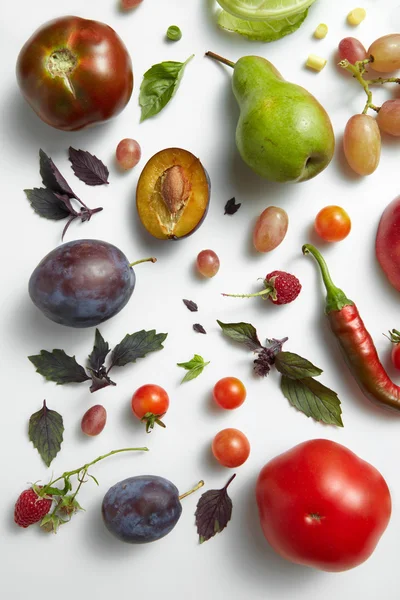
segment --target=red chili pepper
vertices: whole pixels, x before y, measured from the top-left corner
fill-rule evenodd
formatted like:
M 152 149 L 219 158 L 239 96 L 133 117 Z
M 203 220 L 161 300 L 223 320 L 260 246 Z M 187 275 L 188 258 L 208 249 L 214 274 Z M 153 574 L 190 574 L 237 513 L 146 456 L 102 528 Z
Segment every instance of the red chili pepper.
M 305 244 L 302 249 L 303 254 L 312 254 L 318 263 L 327 293 L 325 311 L 327 315 L 333 332 L 338 340 L 346 362 L 355 379 L 366 397 L 372 401 L 391 409 L 400 410 L 400 387 L 393 383 L 380 362 L 374 343 L 364 324 L 354 303 L 346 297 L 343 291 L 336 287 L 333 283 L 325 261 L 319 251 L 313 245 Z

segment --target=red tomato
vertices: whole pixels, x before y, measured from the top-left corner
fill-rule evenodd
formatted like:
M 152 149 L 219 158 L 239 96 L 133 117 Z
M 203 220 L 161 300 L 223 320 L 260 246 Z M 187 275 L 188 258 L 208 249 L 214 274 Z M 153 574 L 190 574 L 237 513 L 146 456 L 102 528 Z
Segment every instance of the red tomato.
M 350 233 L 351 227 L 351 221 L 349 216 L 345 210 L 338 206 L 326 206 L 318 213 L 315 219 L 315 229 L 318 235 L 324 240 L 328 242 L 337 242 L 343 240 Z
M 222 408 L 230 410 L 238 407 L 242 405 L 246 397 L 246 389 L 243 383 L 238 379 L 234 377 L 224 377 L 215 384 L 213 391 L 213 396 L 216 403 Z
M 248 459 L 250 452 L 250 445 L 246 436 L 239 430 L 232 428 L 228 428 L 217 433 L 212 443 L 212 452 L 219 463 L 224 466 L 231 468 L 237 467 L 243 464 Z
M 26 100 L 41 119 L 48 124 L 58 129 L 70 131 L 81 129 L 94 123 L 106 121 L 120 112 L 130 99 L 133 87 L 133 77 L 131 60 L 125 45 L 113 29 L 103 23 L 71 16 L 67 16 L 48 22 L 38 29 L 25 44 L 20 52 L 17 62 L 17 77 L 20 88 Z
M 372 466 L 359 458 L 346 447 L 325 439 L 315 439 L 300 444 L 275 458 L 265 465 L 259 475 L 256 488 L 256 495 L 262 529 L 267 540 L 280 555 L 290 561 L 328 571 L 343 571 L 361 564 L 371 555 L 388 524 L 391 513 L 391 499 L 388 487 L 381 474 Z
M 165 427 L 165 425 L 160 419 L 167 411 L 169 407 L 169 397 L 166 391 L 160 386 L 153 384 L 148 384 L 142 386 L 136 390 L 132 397 L 131 406 L 133 412 L 137 418 L 146 423 L 146 431 L 148 432 L 153 429 L 155 424 Z
M 395 368 L 400 370 L 400 344 L 398 343 L 397 343 L 393 345 L 392 352 L 391 354 L 392 362 Z

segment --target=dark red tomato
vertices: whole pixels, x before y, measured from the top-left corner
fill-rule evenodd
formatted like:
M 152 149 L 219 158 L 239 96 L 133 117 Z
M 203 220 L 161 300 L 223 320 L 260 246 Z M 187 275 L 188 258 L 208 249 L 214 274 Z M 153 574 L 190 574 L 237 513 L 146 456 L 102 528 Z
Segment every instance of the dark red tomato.
M 246 436 L 239 430 L 232 428 L 227 428 L 217 433 L 212 443 L 212 451 L 215 457 L 220 464 L 226 467 L 233 468 L 240 466 L 248 459 L 250 452 L 250 444 Z
M 279 554 L 290 561 L 328 571 L 344 571 L 363 563 L 372 553 L 389 522 L 391 513 L 391 496 L 387 485 L 381 474 L 370 464 L 362 460 L 345 447 L 329 440 L 315 439 L 298 445 L 267 463 L 261 471 L 257 481 L 256 494 L 261 524 L 266 539 Z
M 398 343 L 397 343 L 393 345 L 391 356 L 393 365 L 396 369 L 400 370 L 400 344 Z
M 146 423 L 146 431 L 148 432 L 153 429 L 155 424 L 165 427 L 164 423 L 161 421 L 161 417 L 166 413 L 169 407 L 169 397 L 166 391 L 160 386 L 153 384 L 148 384 L 142 386 L 136 390 L 132 397 L 131 406 L 133 412 L 137 418 Z
M 92 124 L 105 121 L 118 114 L 125 107 L 131 96 L 133 85 L 133 77 L 131 60 L 125 45 L 113 29 L 104 23 L 71 16 L 67 16 L 46 23 L 35 32 L 22 48 L 17 61 L 17 77 L 20 88 L 26 100 L 41 119 L 48 124 L 58 129 L 70 131 L 79 130 Z
M 215 385 L 213 391 L 213 396 L 216 403 L 222 408 L 230 410 L 234 409 L 242 405 L 246 397 L 246 389 L 243 383 L 238 379 L 234 377 L 226 377 L 219 380 Z

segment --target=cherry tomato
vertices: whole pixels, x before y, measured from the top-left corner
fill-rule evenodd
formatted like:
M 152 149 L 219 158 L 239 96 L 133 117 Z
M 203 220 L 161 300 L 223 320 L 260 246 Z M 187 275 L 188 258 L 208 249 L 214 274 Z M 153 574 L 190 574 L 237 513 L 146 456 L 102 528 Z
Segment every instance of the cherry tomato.
M 130 99 L 133 87 L 133 77 L 131 59 L 125 46 L 114 30 L 104 23 L 71 16 L 49 21 L 32 34 L 21 50 L 17 62 L 17 79 L 23 95 L 32 108 L 43 121 L 58 129 L 70 131 L 81 129 L 94 123 L 106 121 L 120 112 Z
M 343 240 L 350 233 L 351 227 L 351 221 L 349 216 L 343 208 L 333 205 L 324 207 L 317 215 L 314 224 L 316 232 L 322 239 L 328 242 L 337 242 Z
M 222 408 L 230 410 L 238 407 L 242 405 L 246 397 L 246 389 L 243 383 L 238 379 L 234 377 L 226 377 L 219 380 L 215 385 L 213 391 L 213 396 L 216 403 Z
M 397 343 L 393 345 L 391 356 L 393 365 L 396 369 L 400 370 L 400 344 L 398 343 Z
M 165 427 L 165 424 L 161 421 L 161 417 L 166 413 L 169 407 L 169 397 L 166 391 L 160 386 L 153 384 L 148 384 L 142 386 L 136 390 L 132 397 L 131 404 L 132 410 L 136 417 L 146 424 L 146 431 L 149 432 L 153 429 L 155 424 Z
M 376 468 L 361 459 L 344 446 L 325 439 L 314 439 L 298 445 L 269 461 L 260 472 L 256 486 L 256 495 L 261 525 L 265 537 L 278 554 L 292 562 L 328 571 L 343 571 L 363 563 L 372 553 L 389 522 L 391 514 L 391 496 L 386 482 Z
M 240 466 L 246 461 L 250 453 L 250 445 L 246 436 L 239 430 L 232 428 L 228 428 L 217 433 L 212 443 L 212 451 L 215 457 L 220 464 L 226 467 L 233 468 Z

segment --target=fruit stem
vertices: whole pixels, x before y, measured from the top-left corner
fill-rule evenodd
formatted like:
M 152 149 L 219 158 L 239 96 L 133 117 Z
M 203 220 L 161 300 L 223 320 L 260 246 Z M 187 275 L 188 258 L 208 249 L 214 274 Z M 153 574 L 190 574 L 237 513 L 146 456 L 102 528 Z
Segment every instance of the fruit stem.
M 338 311 L 346 306 L 355 304 L 351 300 L 347 298 L 345 294 L 342 290 L 335 286 L 331 278 L 326 262 L 320 252 L 311 244 L 305 244 L 302 248 L 303 255 L 311 254 L 315 259 L 319 266 L 324 284 L 327 291 L 325 312 L 328 314 L 333 311 Z
M 43 488 L 44 490 L 48 487 L 53 486 L 57 482 L 63 479 L 67 479 L 74 475 L 76 475 L 83 471 L 87 472 L 89 468 L 98 462 L 115 454 L 123 452 L 134 451 L 148 451 L 148 447 L 140 447 L 136 448 L 125 448 L 111 451 L 104 455 L 99 456 L 94 460 L 86 464 L 79 468 L 69 472 L 65 472 L 59 477 L 52 481 Z
M 130 263 L 129 266 L 131 268 L 141 263 L 147 262 L 151 262 L 153 263 L 157 262 L 157 259 L 154 257 L 151 257 L 143 259 Z
M 224 293 L 220 295 L 227 297 L 243 298 L 258 297 L 256 296 L 270 295 L 273 291 L 274 293 L 274 287 L 272 286 L 267 286 L 265 289 L 255 293 L 249 294 L 226 294 Z
M 195 492 L 203 486 L 204 486 L 204 481 L 202 480 L 200 480 L 196 486 L 190 490 L 179 496 L 179 500 L 181 500 L 185 498 Z
M 380 78 L 366 80 L 369 85 L 372 84 L 376 84 L 395 83 L 400 84 L 400 78 L 396 77 L 387 78 L 383 78 L 379 77 Z
M 213 52 L 209 51 L 208 50 L 205 54 L 205 56 L 207 56 L 224 64 L 233 68 L 235 67 L 235 63 Z
M 366 114 L 369 109 L 379 112 L 380 108 L 372 103 L 372 93 L 369 88 L 370 81 L 363 78 L 363 76 L 366 70 L 365 68 L 367 64 L 371 63 L 373 59 L 371 58 L 362 61 L 358 61 L 354 64 L 352 64 L 346 59 L 339 62 L 339 66 L 350 72 L 363 88 L 367 96 L 367 101 L 361 114 Z M 374 84 L 377 81 L 371 80 Z

